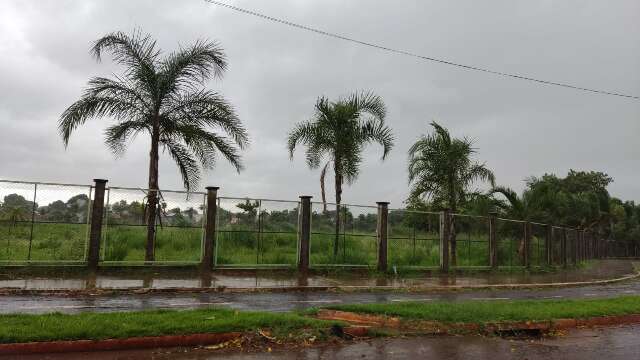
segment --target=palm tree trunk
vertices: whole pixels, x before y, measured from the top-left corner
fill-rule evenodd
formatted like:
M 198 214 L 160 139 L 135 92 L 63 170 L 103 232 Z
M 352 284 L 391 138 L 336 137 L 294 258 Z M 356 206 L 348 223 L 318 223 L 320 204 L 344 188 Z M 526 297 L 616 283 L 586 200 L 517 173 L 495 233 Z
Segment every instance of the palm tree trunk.
M 325 189 L 324 176 L 321 176 L 320 182 L 321 188 L 321 195 L 323 206 L 323 214 L 327 212 L 327 207 Z
M 450 235 L 451 257 L 451 266 L 455 267 L 456 265 L 457 267 L 457 237 L 455 223 L 455 211 L 452 210 L 452 214 L 450 222 L 451 226 L 450 231 Z
M 334 251 L 334 259 L 337 259 L 339 242 L 340 230 L 340 210 L 342 187 L 342 178 L 339 174 L 336 168 L 335 180 L 336 198 L 336 221 L 335 226 Z
M 325 190 L 325 180 L 327 169 L 331 161 L 328 161 L 322 169 L 320 179 L 321 195 L 323 206 L 323 213 L 324 215 L 327 211 L 326 195 Z
M 159 151 L 159 120 L 155 119 L 152 134 L 150 155 L 149 174 L 149 180 L 148 185 L 149 191 L 147 205 L 148 207 L 146 223 L 147 221 L 147 233 L 145 257 L 145 261 L 154 261 L 155 259 L 156 220 L 158 205 L 159 192 L 158 187 L 158 173 Z

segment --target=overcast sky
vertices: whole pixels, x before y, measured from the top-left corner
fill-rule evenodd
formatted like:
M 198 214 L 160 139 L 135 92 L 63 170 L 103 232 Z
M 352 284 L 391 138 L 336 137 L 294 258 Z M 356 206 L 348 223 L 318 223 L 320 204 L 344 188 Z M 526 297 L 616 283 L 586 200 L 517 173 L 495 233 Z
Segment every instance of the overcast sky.
M 625 199 L 640 201 L 640 170 L 639 165 L 640 101 L 593 94 L 478 73 L 388 53 L 298 30 L 195 0 L 171 1 L 1 1 L 0 8 L 0 178 L 60 182 L 87 183 L 98 177 L 109 179 L 111 185 L 144 187 L 147 183 L 148 141 L 139 137 L 118 160 L 104 147 L 102 131 L 110 120 L 94 120 L 75 133 L 66 151 L 57 133 L 57 120 L 64 109 L 77 99 L 88 78 L 121 71 L 110 62 L 96 63 L 88 54 L 90 43 L 108 32 L 120 30 L 128 32 L 138 28 L 153 35 L 166 52 L 201 38 L 220 41 L 231 63 L 223 80 L 209 82 L 208 87 L 223 94 L 235 107 L 251 135 L 252 145 L 244 155 L 246 170 L 239 174 L 222 162 L 205 176 L 201 185 L 219 185 L 224 195 L 295 199 L 302 194 L 319 195 L 319 171 L 306 168 L 302 150 L 290 162 L 285 146 L 286 133 L 295 123 L 310 117 L 317 96 L 337 97 L 359 89 L 370 89 L 382 96 L 388 108 L 388 125 L 394 129 L 397 144 L 386 161 L 380 162 L 381 148 L 368 147 L 359 180 L 343 192 L 344 203 L 370 204 L 386 200 L 399 207 L 407 194 L 407 150 L 420 134 L 429 132 L 428 122 L 436 120 L 450 129 L 453 135 L 474 138 L 478 159 L 494 170 L 498 183 L 522 191 L 525 178 L 551 172 L 564 176 L 569 169 L 604 171 L 614 178 L 610 193 Z M 640 2 L 636 1 L 372 1 L 228 0 L 235 5 L 360 39 L 433 57 L 582 86 L 640 95 Z M 165 155 L 160 164 L 160 187 L 180 190 L 181 182 L 176 168 Z

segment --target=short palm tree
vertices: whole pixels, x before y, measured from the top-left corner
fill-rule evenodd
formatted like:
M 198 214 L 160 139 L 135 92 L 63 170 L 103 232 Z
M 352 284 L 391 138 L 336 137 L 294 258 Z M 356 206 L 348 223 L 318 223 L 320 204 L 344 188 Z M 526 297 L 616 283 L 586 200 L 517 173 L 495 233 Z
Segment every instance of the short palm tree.
M 516 192 L 510 188 L 502 186 L 497 186 L 490 190 L 490 195 L 500 194 L 507 200 L 508 204 L 503 204 L 501 207 L 505 209 L 508 217 L 523 220 L 531 220 L 532 205 L 529 200 L 530 199 L 525 192 L 521 198 Z M 525 242 L 524 233 L 517 230 L 512 234 L 519 238 L 518 254 L 522 257 L 524 257 L 524 252 Z
M 207 80 L 221 76 L 227 66 L 225 54 L 217 42 L 199 41 L 190 46 L 163 56 L 151 37 L 137 32 L 131 35 L 120 32 L 115 32 L 102 37 L 93 44 L 90 52 L 99 62 L 104 51 L 110 52 L 115 62 L 126 67 L 123 74 L 112 78 L 96 77 L 90 79 L 79 100 L 66 109 L 59 120 L 59 130 L 66 147 L 73 131 L 91 118 L 112 118 L 117 122 L 105 130 L 105 140 L 108 147 L 116 154 L 122 153 L 131 139 L 140 134 L 147 134 L 151 140 L 148 182 L 147 208 L 145 219 L 147 226 L 146 261 L 154 261 L 155 224 L 159 211 L 158 163 L 160 150 L 167 152 L 178 166 L 186 191 L 193 189 L 201 177 L 200 167 L 210 169 L 214 165 L 218 152 L 240 172 L 242 166 L 239 151 L 248 145 L 248 135 L 230 104 L 220 94 L 202 88 Z
M 515 191 L 510 188 L 502 186 L 496 186 L 490 190 L 490 195 L 500 194 L 507 200 L 508 204 L 506 207 L 503 205 L 507 212 L 509 217 L 518 219 L 523 220 L 529 220 L 530 215 L 529 212 L 529 203 L 525 196 L 520 197 Z
M 448 130 L 433 121 L 431 125 L 436 132 L 422 137 L 409 149 L 409 181 L 412 186 L 410 196 L 418 198 L 428 197 L 433 204 L 442 208 L 447 208 L 455 213 L 459 210 L 459 206 L 467 200 L 468 195 L 472 193 L 471 187 L 478 181 L 488 181 L 493 188 L 495 184 L 495 178 L 493 173 L 483 164 L 472 162 L 471 157 L 475 152 L 471 140 L 466 138 L 460 139 L 452 138 Z M 455 228 L 451 228 L 451 263 L 455 266 L 457 262 Z
M 345 181 L 350 184 L 355 181 L 359 173 L 362 160 L 362 152 L 365 146 L 370 143 L 379 143 L 383 148 L 383 161 L 393 146 L 393 136 L 390 129 L 385 124 L 386 108 L 381 98 L 370 92 L 361 92 L 333 101 L 325 97 L 320 97 L 315 104 L 315 112 L 311 120 L 298 123 L 288 135 L 288 149 L 292 159 L 297 145 L 302 143 L 306 148 L 306 158 L 308 166 L 312 169 L 318 168 L 325 157 L 329 160 L 324 167 L 321 176 L 321 186 L 324 202 L 324 176 L 329 165 L 333 164 L 335 181 L 336 219 L 335 227 L 334 256 L 337 256 L 340 227 L 340 206 L 342 198 L 342 187 Z

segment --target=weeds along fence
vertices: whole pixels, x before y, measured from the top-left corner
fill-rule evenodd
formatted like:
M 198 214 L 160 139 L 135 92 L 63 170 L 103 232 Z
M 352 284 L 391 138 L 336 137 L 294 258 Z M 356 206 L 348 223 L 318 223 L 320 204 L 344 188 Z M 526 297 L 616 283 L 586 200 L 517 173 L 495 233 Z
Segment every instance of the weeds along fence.
M 431 268 L 438 267 L 440 263 L 440 214 L 436 212 L 426 212 L 401 209 L 394 209 L 389 212 L 388 218 L 389 264 L 396 267 L 425 268 Z
M 244 267 L 275 266 L 285 267 L 295 266 L 298 260 L 298 227 L 300 203 L 295 201 L 222 197 L 217 199 L 217 223 L 215 261 L 215 266 Z
M 349 205 L 341 204 L 340 206 L 330 203 L 312 203 L 310 247 L 310 265 L 315 266 L 341 266 L 345 265 L 375 267 L 377 263 L 377 207 L 373 206 Z
M 444 271 L 454 268 L 481 268 L 551 266 L 568 266 L 591 258 L 639 256 L 637 244 L 602 239 L 597 233 L 586 230 L 501 218 L 493 214 L 482 216 L 388 208 L 387 202 L 374 206 L 312 202 L 307 198 L 298 201 L 218 196 L 216 188 L 207 188 L 206 193 L 117 187 L 107 187 L 105 180 L 98 180 L 92 185 L 59 184 L 0 180 L 0 265 L 46 264 L 94 266 L 157 265 L 197 265 L 220 268 L 297 267 L 302 270 L 312 267 L 363 267 L 384 270 L 390 268 L 439 268 Z M 153 221 L 150 251 L 148 245 L 149 197 L 158 197 L 157 215 Z
M 202 258 L 202 247 L 204 232 L 204 223 L 203 218 L 205 206 L 205 193 L 161 190 L 157 192 L 158 204 L 157 216 L 155 222 L 154 263 L 171 263 L 194 264 L 200 263 Z M 105 264 L 111 264 L 120 265 L 145 263 L 145 257 L 147 233 L 147 223 L 146 216 L 149 195 L 157 193 L 152 190 L 135 188 L 109 187 L 106 191 L 100 260 Z

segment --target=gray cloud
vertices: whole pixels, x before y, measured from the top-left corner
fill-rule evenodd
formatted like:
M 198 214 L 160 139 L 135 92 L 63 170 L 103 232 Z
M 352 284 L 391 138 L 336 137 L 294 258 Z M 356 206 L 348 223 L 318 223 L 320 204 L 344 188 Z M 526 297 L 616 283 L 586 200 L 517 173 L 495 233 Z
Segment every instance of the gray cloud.
M 121 159 L 115 159 L 102 143 L 102 130 L 108 120 L 93 121 L 79 131 L 66 151 L 56 132 L 57 116 L 76 99 L 89 76 L 110 74 L 120 70 L 108 61 L 98 64 L 87 54 L 91 42 L 107 32 L 139 28 L 154 35 L 165 52 L 200 38 L 219 39 L 229 56 L 230 68 L 223 81 L 210 82 L 209 87 L 224 94 L 236 107 L 252 136 L 252 145 L 245 155 L 246 171 L 238 174 L 222 161 L 203 183 L 221 185 L 223 194 L 292 199 L 303 193 L 318 196 L 318 172 L 306 169 L 301 151 L 289 162 L 284 140 L 291 125 L 310 116 L 318 95 L 336 97 L 358 89 L 372 89 L 384 97 L 389 109 L 388 122 L 395 132 L 398 144 L 386 162 L 380 162 L 380 148 L 369 147 L 359 180 L 345 191 L 345 202 L 364 203 L 390 199 L 396 207 L 407 196 L 406 151 L 413 141 L 428 130 L 428 121 L 439 120 L 456 135 L 475 138 L 479 159 L 495 170 L 499 182 L 522 190 L 524 177 L 551 172 L 563 175 L 569 168 L 603 170 L 615 178 L 611 193 L 622 198 L 640 200 L 637 136 L 640 132 L 640 102 L 515 81 L 420 61 L 307 33 L 217 7 L 199 0 L 179 1 L 3 1 L 0 10 L 0 178 L 27 179 L 86 183 L 94 177 L 105 177 L 116 185 L 145 186 L 149 142 L 139 137 Z M 266 2 L 237 1 L 233 3 L 357 38 L 429 55 L 509 72 L 519 72 L 542 78 L 639 95 L 640 91 L 640 44 L 634 36 L 640 31 L 640 3 L 633 1 L 602 2 L 598 1 L 537 2 L 523 1 L 472 2 L 308 1 L 279 0 Z M 180 189 L 179 175 L 167 157 L 161 162 L 161 186 Z

